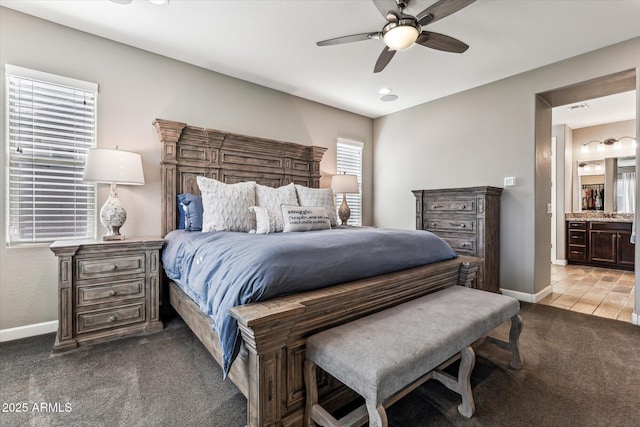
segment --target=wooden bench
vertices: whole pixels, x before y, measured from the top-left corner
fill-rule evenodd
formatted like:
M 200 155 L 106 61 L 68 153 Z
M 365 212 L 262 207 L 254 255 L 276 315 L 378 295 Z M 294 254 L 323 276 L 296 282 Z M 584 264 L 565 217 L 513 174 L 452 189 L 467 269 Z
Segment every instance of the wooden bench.
M 511 368 L 521 369 L 522 363 L 518 348 L 518 338 L 522 327 L 518 301 L 511 297 L 458 286 L 453 286 L 417 299 L 319 333 L 308 338 L 306 345 L 305 378 L 306 388 L 305 426 L 313 426 L 315 422 L 325 426 L 359 426 L 369 421 L 370 426 L 387 426 L 386 408 L 429 378 L 437 379 L 450 389 L 461 395 L 463 401 L 458 407 L 460 414 L 469 419 L 473 414 L 475 409 L 470 383 L 470 375 L 475 363 L 475 354 L 472 345 L 484 339 L 512 352 Z M 366 403 L 338 420 L 319 404 L 316 376 L 318 366 L 363 397 Z M 509 318 L 512 323 L 508 342 L 485 336 Z M 459 358 L 461 360 L 457 379 L 441 370 Z

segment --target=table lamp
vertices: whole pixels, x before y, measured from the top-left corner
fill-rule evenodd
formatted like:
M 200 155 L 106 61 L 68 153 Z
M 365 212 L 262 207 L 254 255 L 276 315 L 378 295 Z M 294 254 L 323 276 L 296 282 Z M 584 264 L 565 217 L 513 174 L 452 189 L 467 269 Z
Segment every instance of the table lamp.
M 141 158 L 140 154 L 121 150 L 116 146 L 115 149 L 93 149 L 89 150 L 85 165 L 83 180 L 88 182 L 107 183 L 111 185 L 109 197 L 100 210 L 100 216 L 101 222 L 108 230 L 107 234 L 103 236 L 103 241 L 124 240 L 125 236 L 120 234 L 120 229 L 126 221 L 127 214 L 120 202 L 116 190 L 117 184 L 126 185 L 141 185 L 145 184 Z
M 341 221 L 341 225 L 346 225 L 351 213 L 346 200 L 346 194 L 355 194 L 359 193 L 359 189 L 358 180 L 356 175 L 347 174 L 343 172 L 342 174 L 334 175 L 332 179 L 331 187 L 334 193 L 343 193 L 343 199 L 338 211 L 338 215 Z

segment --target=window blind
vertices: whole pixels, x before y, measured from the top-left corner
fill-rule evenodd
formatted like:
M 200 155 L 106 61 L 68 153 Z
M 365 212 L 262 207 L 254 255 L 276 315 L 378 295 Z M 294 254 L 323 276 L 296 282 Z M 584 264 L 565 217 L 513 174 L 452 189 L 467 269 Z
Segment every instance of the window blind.
M 7 184 L 8 206 L 8 244 L 17 244 L 47 242 L 63 239 L 94 238 L 95 234 L 96 213 L 95 184 L 83 182 L 82 175 L 88 150 L 96 145 L 96 107 L 97 85 L 18 67 L 6 65 L 7 94 L 6 98 L 9 164 Z
M 350 225 L 362 225 L 362 172 L 362 152 L 363 144 L 359 142 L 339 139 L 337 143 L 337 174 L 343 173 L 356 175 L 358 179 L 359 194 L 347 194 L 346 197 L 351 213 L 348 223 Z M 340 206 L 341 200 L 337 200 L 337 205 Z

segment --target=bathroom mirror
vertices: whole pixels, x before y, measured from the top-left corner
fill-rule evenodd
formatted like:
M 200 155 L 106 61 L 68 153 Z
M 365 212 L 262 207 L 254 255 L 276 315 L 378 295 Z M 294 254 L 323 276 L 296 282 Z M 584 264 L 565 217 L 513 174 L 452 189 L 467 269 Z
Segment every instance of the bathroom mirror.
M 578 195 L 578 205 L 574 207 L 574 211 L 581 212 L 596 211 L 614 213 L 632 213 L 635 209 L 635 194 L 636 178 L 635 157 L 614 157 L 576 162 L 577 178 L 577 184 L 574 188 Z

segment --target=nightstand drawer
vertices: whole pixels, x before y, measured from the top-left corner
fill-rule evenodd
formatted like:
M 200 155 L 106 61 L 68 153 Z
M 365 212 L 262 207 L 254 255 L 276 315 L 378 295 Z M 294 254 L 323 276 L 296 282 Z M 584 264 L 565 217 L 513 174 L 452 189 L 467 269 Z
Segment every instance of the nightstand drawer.
M 112 277 L 117 275 L 128 274 L 144 273 L 145 269 L 145 254 L 136 254 L 134 255 L 107 258 L 98 258 L 94 259 L 86 258 L 77 260 L 77 280 L 83 280 L 104 277 Z
M 123 325 L 145 321 L 145 305 L 142 301 L 141 303 L 118 307 L 110 309 L 80 313 L 77 316 L 77 333 L 80 334 L 108 328 L 118 327 Z
M 450 212 L 475 213 L 476 211 L 476 203 L 475 199 L 468 198 L 470 199 L 442 200 L 430 200 L 425 203 L 425 212 L 441 211 Z
M 443 218 L 429 217 L 425 219 L 425 229 L 429 231 L 460 231 L 472 233 L 475 232 L 476 224 L 475 219 L 464 218 L 460 219 L 454 218 Z
M 144 290 L 145 278 L 138 278 L 140 279 L 129 280 L 116 283 L 112 283 L 101 285 L 83 285 L 77 287 L 77 306 L 79 307 L 94 304 L 116 302 L 131 298 L 144 297 Z

